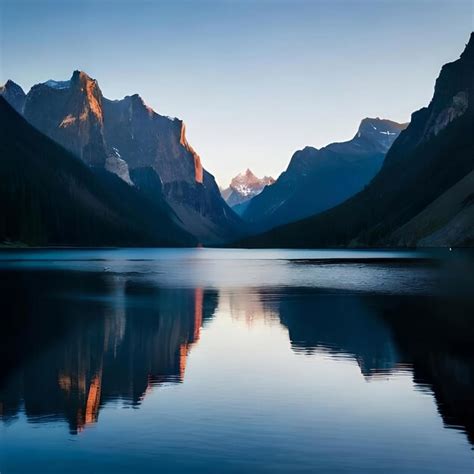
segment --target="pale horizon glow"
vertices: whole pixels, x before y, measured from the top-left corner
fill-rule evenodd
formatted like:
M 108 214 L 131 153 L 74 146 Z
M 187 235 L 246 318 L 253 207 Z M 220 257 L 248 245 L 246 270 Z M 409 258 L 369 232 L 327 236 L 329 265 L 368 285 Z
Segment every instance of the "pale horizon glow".
M 261 0 L 256 2 L 223 0 L 177 1 L 57 1 L 0 0 L 0 83 L 12 79 L 27 91 L 34 83 L 69 79 L 75 69 L 83 70 L 97 80 L 105 97 L 115 100 L 138 92 L 157 113 L 184 119 L 188 140 L 201 157 L 204 167 L 216 177 L 219 185 L 226 188 L 232 177 L 249 168 L 258 176 L 277 176 L 286 168 L 293 152 L 306 146 L 322 147 L 332 142 L 352 139 L 363 117 L 379 117 L 407 123 L 412 112 L 428 104 L 441 66 L 459 57 L 473 27 L 473 3 L 469 0 L 418 0 L 408 1 L 370 0 L 310 1 Z

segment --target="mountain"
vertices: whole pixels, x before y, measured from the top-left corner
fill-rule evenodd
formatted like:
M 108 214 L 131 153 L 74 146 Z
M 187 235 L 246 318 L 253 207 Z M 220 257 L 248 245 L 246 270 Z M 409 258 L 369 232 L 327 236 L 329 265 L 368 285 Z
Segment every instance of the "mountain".
M 232 207 L 243 204 L 262 192 L 265 187 L 274 183 L 276 181 L 271 177 L 266 177 L 260 178 L 256 177 L 250 169 L 248 169 L 244 172 L 239 174 L 232 179 L 229 187 L 221 191 L 222 197 L 224 198 L 228 205 Z
M 114 101 L 103 99 L 104 123 L 104 138 L 109 150 L 108 167 L 112 170 L 115 163 L 125 162 L 130 171 L 148 168 L 158 175 L 162 183 L 163 192 L 168 202 L 184 224 L 185 228 L 198 237 L 201 242 L 211 244 L 220 243 L 241 232 L 242 224 L 240 220 L 222 198 L 213 176 L 204 169 L 199 156 L 186 139 L 186 125 L 180 120 L 159 115 L 146 105 L 139 95 L 133 95 Z M 154 192 L 152 187 L 144 192 Z M 132 182 L 135 174 L 131 173 Z
M 44 83 L 34 85 L 27 94 L 24 109 L 24 118 L 39 130 L 79 157 L 89 166 L 105 167 L 108 154 L 103 135 L 103 123 L 102 94 L 96 80 L 91 79 L 83 72 L 75 71 L 70 81 L 48 81 Z
M 8 104 L 4 98 L 0 97 L 0 242 L 19 242 L 30 245 L 109 246 L 172 246 L 195 245 L 197 240 L 180 228 L 178 219 L 163 198 L 152 200 L 144 196 L 113 174 L 104 169 L 88 167 L 74 155 L 33 127 Z
M 148 194 L 153 193 L 154 189 L 146 190 L 142 188 L 159 181 L 166 200 L 183 223 L 184 227 L 205 243 L 218 243 L 239 233 L 242 223 L 236 214 L 232 212 L 221 197 L 213 176 L 203 169 L 200 158 L 186 139 L 185 126 L 181 120 L 159 115 L 146 105 L 139 95 L 127 96 L 121 100 L 109 100 L 104 97 L 97 82 L 82 71 L 75 71 L 69 81 L 49 81 L 33 86 L 26 96 L 23 109 L 24 116 L 32 125 L 76 155 L 89 166 L 109 170 L 128 184 L 134 185 L 133 176 L 139 175 L 141 170 L 157 174 L 156 178 L 141 183 L 140 190 Z M 6 100 L 10 100 L 10 95 L 5 95 Z
M 0 86 L 0 95 L 11 104 L 14 109 L 22 114 L 26 98 L 26 95 L 23 90 L 19 85 L 9 79 L 3 86 Z
M 414 113 L 409 126 L 401 133 L 388 152 L 381 170 L 365 189 L 339 206 L 315 216 L 281 227 L 241 243 L 245 246 L 317 247 L 338 246 L 397 246 L 402 245 L 473 246 L 474 241 L 472 237 L 474 200 L 472 184 L 472 172 L 474 168 L 474 136 L 473 132 L 474 116 L 474 32 L 459 60 L 444 65 L 436 82 L 433 98 L 428 106 Z
M 407 125 L 379 118 L 367 118 L 362 121 L 354 138 L 347 142 L 333 143 L 321 149 L 306 147 L 294 154 L 286 171 L 282 173 L 275 183 L 265 189 L 249 203 L 242 215 L 243 219 L 251 223 L 256 229 L 261 231 L 306 217 L 333 207 L 360 191 L 376 174 L 381 168 L 385 155 L 393 142 Z
M 474 244 L 474 171 L 471 172 L 450 188 L 409 221 L 391 235 L 389 241 L 391 245 L 404 246 L 420 246 L 433 247 L 446 245 L 448 242 L 450 246 L 459 246 L 468 243 Z

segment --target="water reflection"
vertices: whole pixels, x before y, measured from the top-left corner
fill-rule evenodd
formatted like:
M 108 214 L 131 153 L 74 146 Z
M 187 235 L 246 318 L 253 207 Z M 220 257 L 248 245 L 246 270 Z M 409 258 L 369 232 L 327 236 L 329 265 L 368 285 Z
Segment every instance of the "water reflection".
M 279 301 L 278 310 L 282 324 L 288 327 L 290 340 L 295 351 L 310 354 L 315 350 L 323 348 L 326 352 L 336 355 L 343 354 L 354 358 L 358 363 L 362 373 L 366 376 L 389 372 L 400 367 L 402 362 L 388 325 L 380 317 L 380 312 L 375 306 L 380 297 L 375 296 L 367 297 L 359 295 L 327 294 L 314 294 L 314 292 L 300 290 L 287 295 Z
M 445 426 L 464 431 L 474 445 L 474 332 L 472 300 L 433 295 L 353 292 L 303 287 L 256 287 L 162 286 L 159 279 L 139 278 L 133 273 L 84 271 L 4 269 L 1 273 L 0 297 L 3 305 L 0 339 L 0 416 L 7 425 L 13 423 L 24 413 L 30 423 L 43 424 L 51 421 L 66 420 L 71 434 L 76 434 L 99 422 L 102 408 L 116 404 L 121 407 L 140 408 L 148 393 L 160 387 L 185 382 L 187 358 L 200 342 L 202 328 L 215 323 L 219 314 L 228 314 L 233 324 L 244 323 L 250 331 L 261 323 L 286 330 L 293 357 L 316 360 L 320 357 L 356 362 L 366 383 L 401 373 L 410 374 L 417 388 L 434 400 Z M 265 369 L 255 358 L 255 370 L 265 379 Z M 241 379 L 249 374 L 239 374 L 234 382 L 237 393 Z M 228 329 L 218 333 L 224 339 L 234 337 Z M 223 354 L 223 357 L 238 358 L 240 354 Z M 351 386 L 342 386 L 350 394 Z
M 471 301 L 462 301 L 445 298 L 402 296 L 316 294 L 307 290 L 299 289 L 282 295 L 277 306 L 281 321 L 289 330 L 289 335 L 294 351 L 309 354 L 321 348 L 332 355 L 353 357 L 357 362 L 363 375 L 367 377 L 387 376 L 400 371 L 412 371 L 415 385 L 421 390 L 428 390 L 433 393 L 446 426 L 464 430 L 468 435 L 470 442 L 474 444 L 474 331 L 473 322 L 474 308 Z
M 61 419 L 67 420 L 71 433 L 78 433 L 88 425 L 97 422 L 100 408 L 108 402 L 119 399 L 132 406 L 138 406 L 143 398 L 153 387 L 168 383 L 181 383 L 184 378 L 188 353 L 199 339 L 201 327 L 213 314 L 217 302 L 216 293 L 199 288 L 175 290 L 139 285 L 116 276 L 84 275 L 62 273 L 37 274 L 34 285 L 29 275 L 12 272 L 7 277 L 8 287 L 2 296 L 3 301 L 10 301 L 10 296 L 29 289 L 27 308 L 18 310 L 11 304 L 8 319 L 29 318 L 4 342 L 3 359 L 3 389 L 0 395 L 1 417 L 7 422 L 16 416 L 23 402 L 27 418 L 33 422 L 43 422 Z M 75 287 L 80 289 L 76 294 L 71 294 Z M 22 353 L 14 346 L 25 348 Z M 52 340 L 49 330 L 56 334 Z M 56 289 L 47 291 L 44 286 Z
M 258 321 L 262 320 L 267 324 L 279 324 L 279 314 L 273 300 L 267 296 L 263 298 L 263 293 L 261 289 L 245 288 L 240 288 L 236 290 L 220 290 L 219 295 L 219 311 L 228 312 L 233 320 L 238 321 L 245 321 L 245 324 L 250 328 Z

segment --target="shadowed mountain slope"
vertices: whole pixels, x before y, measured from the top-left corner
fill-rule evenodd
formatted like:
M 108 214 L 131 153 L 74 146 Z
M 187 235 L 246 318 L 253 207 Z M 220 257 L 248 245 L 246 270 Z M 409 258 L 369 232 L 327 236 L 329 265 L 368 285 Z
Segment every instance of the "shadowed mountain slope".
M 153 201 L 142 195 L 113 174 L 103 169 L 89 168 L 75 156 L 31 126 L 0 96 L 0 241 L 20 242 L 31 245 L 46 245 L 91 246 L 114 245 L 128 246 L 157 245 L 179 246 L 195 244 L 195 239 L 179 227 L 178 220 L 163 198 Z
M 241 216 L 257 229 L 264 230 L 309 216 L 335 206 L 358 192 L 374 177 L 381 167 L 386 153 L 395 139 L 406 126 L 389 120 L 367 118 L 362 121 L 354 138 L 346 142 L 334 143 L 320 149 L 306 147 L 294 154 L 286 171 L 282 173 L 274 184 L 265 188 L 262 193 L 252 199 Z

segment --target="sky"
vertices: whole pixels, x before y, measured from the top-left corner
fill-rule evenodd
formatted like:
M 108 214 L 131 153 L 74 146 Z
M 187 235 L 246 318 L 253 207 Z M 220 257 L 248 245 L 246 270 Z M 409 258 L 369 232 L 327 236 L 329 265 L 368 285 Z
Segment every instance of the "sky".
M 221 186 L 226 186 L 232 177 L 249 167 L 259 176 L 270 175 L 276 177 L 286 168 L 293 153 L 307 145 L 318 147 L 353 138 L 362 117 L 378 117 L 407 122 L 412 112 L 428 104 L 441 66 L 459 57 L 474 27 L 473 0 L 188 0 L 160 1 L 0 0 L 0 83 L 12 78 L 27 91 L 33 84 L 51 79 L 60 80 L 69 79 L 75 69 L 83 70 L 98 81 L 104 96 L 113 100 L 138 92 L 157 113 L 185 120 L 188 140 L 200 155 L 205 168 L 213 174 Z

